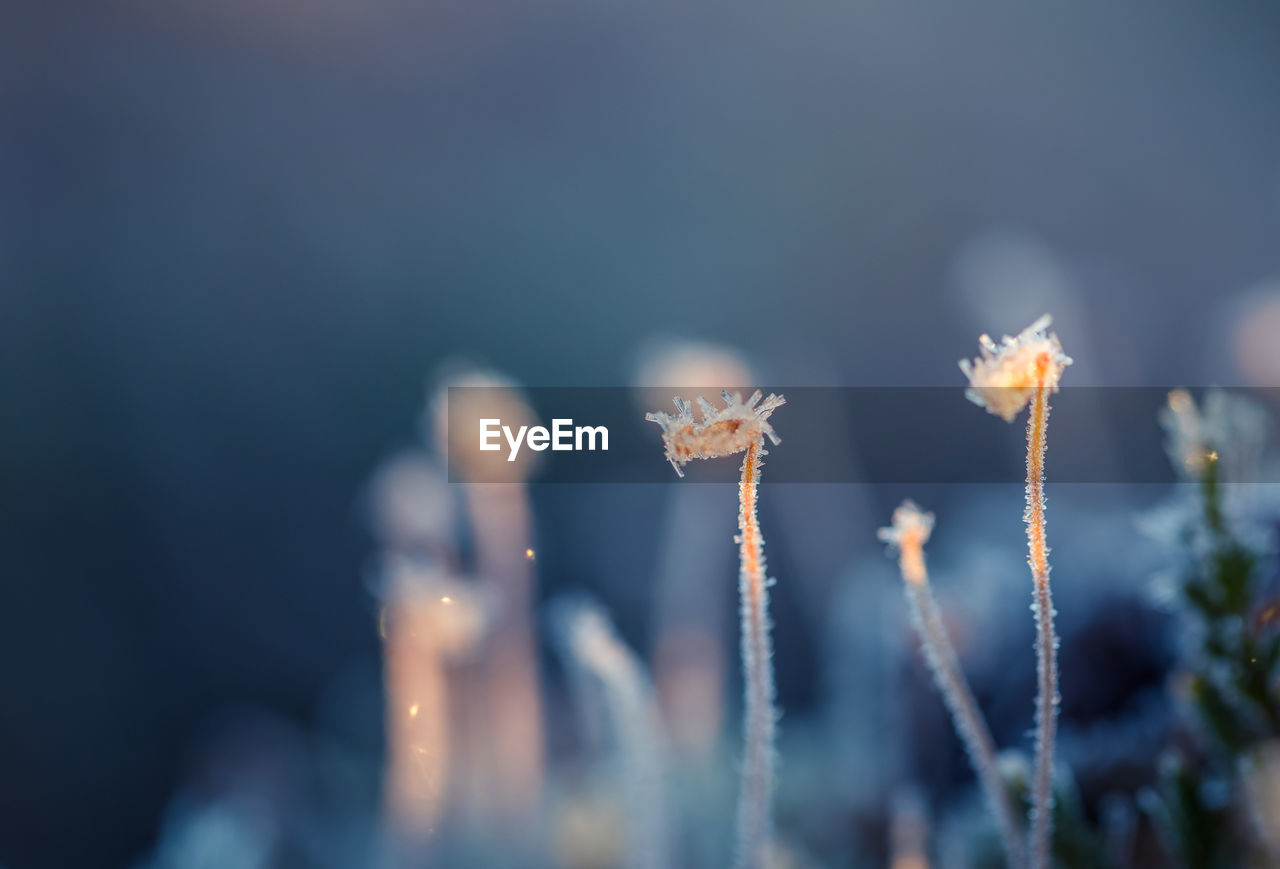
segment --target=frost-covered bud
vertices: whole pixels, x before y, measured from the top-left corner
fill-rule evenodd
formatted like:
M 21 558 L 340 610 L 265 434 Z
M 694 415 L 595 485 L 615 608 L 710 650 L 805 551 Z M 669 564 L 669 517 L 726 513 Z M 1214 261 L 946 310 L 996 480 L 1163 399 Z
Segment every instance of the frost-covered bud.
M 928 541 L 935 523 L 935 514 L 923 512 L 915 502 L 908 499 L 895 509 L 891 521 L 891 526 L 878 529 L 877 534 L 878 539 L 900 549 L 905 547 L 922 546 Z
M 901 568 L 904 578 L 910 582 L 922 584 L 927 581 L 922 548 L 931 535 L 935 521 L 934 514 L 923 512 L 915 502 L 908 499 L 895 509 L 890 526 L 881 528 L 877 532 L 877 537 L 899 551 Z
M 1073 362 L 1063 351 L 1056 334 L 1047 331 L 1052 318 L 1046 313 L 1015 337 L 1003 336 L 999 346 L 985 334 L 979 337 L 981 356 L 973 360 L 961 360 L 959 366 L 970 382 L 965 396 L 971 401 L 1008 422 L 1014 419 L 1041 385 L 1056 393 L 1062 370 Z
M 694 459 L 710 459 L 743 452 L 768 437 L 775 446 L 781 442 L 768 420 L 773 411 L 786 403 L 783 396 L 772 394 L 760 401 L 762 394 L 758 389 L 744 402 L 739 394 L 721 393 L 726 406 L 718 409 L 700 395 L 697 399 L 702 420 L 695 419 L 692 404 L 677 396 L 673 399 L 678 412 L 675 416 L 664 412 L 646 413 L 646 419 L 662 426 L 666 457 L 678 474 L 683 477 L 683 465 Z

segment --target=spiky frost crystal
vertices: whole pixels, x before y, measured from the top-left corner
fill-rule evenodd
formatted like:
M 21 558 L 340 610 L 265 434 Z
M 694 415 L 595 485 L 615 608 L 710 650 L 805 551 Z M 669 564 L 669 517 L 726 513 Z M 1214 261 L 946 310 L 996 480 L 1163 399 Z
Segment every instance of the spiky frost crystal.
M 785 403 L 784 396 L 771 394 L 762 400 L 762 392 L 758 389 L 744 402 L 739 393 L 721 392 L 726 407 L 718 408 L 700 395 L 696 398 L 701 414 L 701 421 L 695 417 L 692 403 L 675 396 L 674 402 L 678 412 L 674 415 L 663 412 L 646 413 L 646 419 L 662 426 L 665 455 L 679 476 L 683 476 L 683 465 L 694 459 L 718 458 L 742 452 L 767 437 L 775 446 L 781 441 L 768 420 L 773 411 Z
M 1051 323 L 1051 316 L 1046 313 L 1015 337 L 1003 336 L 999 346 L 985 333 L 979 337 L 981 356 L 973 360 L 961 360 L 958 365 L 969 380 L 966 398 L 1010 423 L 1026 405 L 1041 382 L 1052 392 L 1056 392 L 1062 370 L 1073 362 L 1063 351 L 1056 334 L 1046 331 Z

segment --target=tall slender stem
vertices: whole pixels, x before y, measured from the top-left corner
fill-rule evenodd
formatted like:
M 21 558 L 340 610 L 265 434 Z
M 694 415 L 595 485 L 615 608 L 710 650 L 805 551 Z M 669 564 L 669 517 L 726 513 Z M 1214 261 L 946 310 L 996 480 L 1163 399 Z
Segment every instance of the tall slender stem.
M 666 869 L 673 862 L 668 846 L 664 771 L 663 742 L 656 700 L 642 663 L 616 633 L 604 611 L 588 604 L 580 604 L 567 611 L 566 628 L 569 652 L 578 665 L 596 678 L 603 689 L 604 704 L 615 738 L 627 818 L 628 836 L 624 865 L 630 869 Z
M 744 754 L 738 812 L 738 843 L 737 866 L 741 869 L 763 869 L 772 833 L 771 804 L 774 781 L 774 736 L 777 716 L 774 707 L 775 688 L 773 676 L 767 587 L 763 546 L 757 515 L 757 495 L 763 445 L 761 441 L 749 446 L 743 461 L 739 491 L 740 504 L 739 531 L 741 622 L 741 648 L 745 687 Z
M 1044 468 L 1049 407 L 1046 381 L 1041 377 L 1033 397 L 1027 429 L 1027 464 L 1025 521 L 1027 528 L 1029 559 L 1033 582 L 1033 604 L 1037 633 L 1036 639 L 1038 694 L 1035 705 L 1037 737 L 1032 789 L 1031 869 L 1049 869 L 1052 826 L 1052 769 L 1058 704 L 1057 641 L 1054 629 L 1054 611 L 1049 580 L 1048 548 L 1045 531 Z
M 1023 869 L 1026 865 L 1026 849 L 1023 831 L 998 766 L 995 743 L 961 667 L 956 653 L 947 635 L 940 610 L 929 585 L 920 544 L 903 541 L 900 552 L 900 564 L 909 605 L 930 668 L 968 753 L 998 827 L 1008 866 L 1012 869 Z

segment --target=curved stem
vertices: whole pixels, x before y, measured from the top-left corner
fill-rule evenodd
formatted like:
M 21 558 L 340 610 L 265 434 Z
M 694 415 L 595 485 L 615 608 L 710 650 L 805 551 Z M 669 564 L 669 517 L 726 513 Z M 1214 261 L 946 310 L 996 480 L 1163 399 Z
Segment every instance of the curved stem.
M 1026 522 L 1030 566 L 1033 580 L 1033 610 L 1035 614 L 1038 692 L 1035 704 L 1037 737 L 1032 789 L 1031 841 L 1032 869 L 1048 869 L 1050 862 L 1050 842 L 1052 830 L 1052 769 L 1058 702 L 1057 641 L 1054 629 L 1054 611 L 1049 580 L 1048 549 L 1045 530 L 1044 466 L 1049 408 L 1047 388 L 1042 378 L 1032 401 L 1027 430 Z
M 1025 869 L 1026 851 L 1023 829 L 1017 819 L 1014 806 L 999 770 L 994 740 L 961 668 L 957 655 L 947 635 L 940 610 L 929 586 L 919 546 L 902 548 L 901 565 L 909 607 L 929 666 L 963 742 L 997 824 L 1008 866 L 1012 869 Z
M 757 516 L 757 494 L 763 445 L 760 441 L 749 448 L 744 458 L 739 489 L 740 510 L 738 539 L 740 560 L 741 646 L 745 688 L 744 754 L 738 812 L 738 842 L 737 865 L 741 869 L 763 869 L 772 833 L 771 804 L 774 781 L 774 736 L 776 721 L 768 600 L 763 543 Z

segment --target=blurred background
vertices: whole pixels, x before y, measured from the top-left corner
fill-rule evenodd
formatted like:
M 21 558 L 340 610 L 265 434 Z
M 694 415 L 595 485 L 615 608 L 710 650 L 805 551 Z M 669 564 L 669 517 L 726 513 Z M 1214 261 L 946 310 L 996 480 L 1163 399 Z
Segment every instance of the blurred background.
M 1280 8 L 1271 3 L 842 3 L 414 2 L 395 0 L 52 1 L 0 8 L 0 823 L 0 866 L 358 865 L 384 802 L 387 730 L 386 529 L 375 473 L 392 456 L 431 462 L 430 394 L 461 365 L 485 366 L 530 386 L 631 386 L 676 341 L 711 342 L 767 384 L 956 386 L 979 332 L 1015 332 L 1048 309 L 1071 356 L 1073 385 L 1280 385 Z M 1018 486 L 932 492 L 765 485 L 761 516 L 770 545 L 784 757 L 778 824 L 818 866 L 883 858 L 881 797 L 896 781 L 918 781 L 935 807 L 971 785 L 964 758 L 910 646 L 894 570 L 873 533 L 905 493 L 938 510 L 938 592 L 977 613 L 1010 612 L 1008 637 L 986 630 L 965 659 L 1001 744 L 1024 744 L 1034 689 Z M 579 762 L 584 731 L 540 607 L 563 591 L 587 590 L 609 610 L 623 640 L 649 662 L 670 607 L 720 612 L 725 708 L 737 704 L 733 490 L 710 485 L 680 497 L 673 486 L 534 486 L 528 488 L 529 604 L 550 776 Z M 1130 544 L 1133 513 L 1162 494 L 1085 486 L 1054 503 L 1055 575 L 1084 577 L 1063 593 L 1065 741 L 1083 744 L 1118 716 L 1131 742 L 1162 712 L 1147 693 L 1170 667 L 1167 634 L 1143 591 L 1159 558 Z M 683 546 L 701 551 L 706 602 L 661 603 Z M 454 490 L 456 572 L 475 571 L 484 536 Z M 712 712 L 716 748 L 735 769 L 738 725 Z M 839 811 L 815 814 L 805 801 L 816 794 Z M 560 813 L 543 830 L 580 830 Z M 680 532 L 703 522 L 709 544 Z

